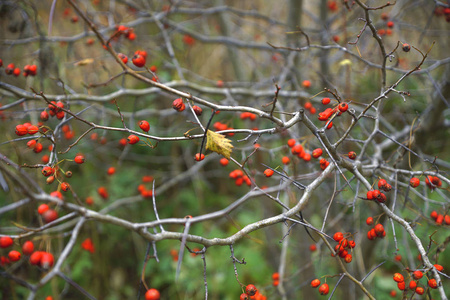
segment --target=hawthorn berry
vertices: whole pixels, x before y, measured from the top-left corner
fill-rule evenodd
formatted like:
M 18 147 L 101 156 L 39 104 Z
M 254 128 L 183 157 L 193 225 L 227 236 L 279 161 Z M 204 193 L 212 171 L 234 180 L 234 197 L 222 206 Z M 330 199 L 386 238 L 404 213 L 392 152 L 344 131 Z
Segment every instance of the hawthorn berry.
M 316 288 L 321 284 L 320 280 L 318 279 L 313 279 L 311 282 L 311 287 Z
M 406 284 L 403 280 L 402 282 L 398 282 L 397 284 L 397 288 L 398 286 L 399 290 L 403 290 L 402 291 L 406 289 Z
M 245 290 L 246 294 L 250 296 L 254 296 L 257 292 L 257 288 L 252 284 L 250 284 L 246 286 Z
M 27 130 L 27 131 L 29 135 L 33 135 L 39 131 L 39 130 L 38 126 L 32 125 L 28 127 Z
M 340 112 L 344 112 L 348 110 L 348 104 L 343 102 L 339 104 L 338 108 Z
M 355 152 L 354 151 L 350 151 L 348 154 L 348 157 L 353 160 L 356 159 L 357 156 Z
M 13 239 L 11 237 L 7 236 L 4 236 L 0 237 L 0 248 L 7 248 L 11 246 L 12 244 L 13 246 Z
M 317 158 L 321 156 L 323 152 L 324 151 L 320 148 L 316 148 L 318 149 L 313 150 L 312 155 L 312 157 Z
M 142 55 L 138 54 L 135 54 L 132 58 L 132 60 L 133 64 L 137 67 L 142 67 L 144 66 L 146 62 L 146 58 Z
M 282 158 L 282 162 L 285 166 L 286 165 L 290 163 L 290 158 L 286 156 L 283 156 Z
M 150 126 L 148 122 L 144 120 L 141 120 L 138 125 L 139 125 L 140 129 L 141 129 L 145 132 L 148 132 L 150 130 Z
M 352 260 L 352 255 L 351 254 L 347 254 L 344 258 L 344 259 L 346 263 L 350 263 Z
M 70 185 L 66 182 L 62 182 L 61 185 L 61 190 L 65 192 L 69 191 L 70 189 Z
M 22 253 L 25 255 L 31 255 L 33 253 L 34 249 L 34 245 L 32 241 L 26 241 L 22 246 Z
M 414 290 L 417 286 L 417 282 L 413 281 L 410 281 L 409 285 L 409 289 Z
M 309 110 L 313 107 L 311 102 L 307 102 L 304 104 L 304 108 L 308 110 Z
M 13 250 L 8 253 L 8 258 L 13 262 L 20 260 L 21 256 L 20 252 L 16 251 L 17 250 Z
M 344 236 L 342 232 L 337 232 L 333 235 L 333 239 L 337 242 L 339 242 L 344 239 Z
M 38 214 L 42 215 L 45 212 L 49 209 L 49 206 L 46 204 L 41 204 L 38 208 Z
M 423 277 L 423 273 L 419 270 L 417 270 L 413 272 L 413 278 L 416 280 L 418 280 L 422 278 Z
M 42 217 L 45 223 L 49 223 L 57 219 L 58 217 L 58 213 L 55 211 L 57 210 L 49 209 L 42 214 Z
M 416 293 L 420 295 L 423 295 L 425 290 L 421 287 L 417 287 L 415 290 Z
M 387 21 L 387 27 L 391 28 L 394 27 L 394 22 L 393 21 L 389 21 L 388 23 Z
M 201 116 L 202 114 L 202 108 L 198 107 L 200 106 L 195 105 L 191 108 L 193 108 L 194 112 L 197 116 Z
M 16 135 L 21 136 L 27 135 L 28 131 L 27 127 L 21 124 L 15 127 L 15 131 Z
M 278 272 L 274 272 L 272 275 L 272 280 L 274 280 L 275 281 L 280 279 L 280 274 Z
M 140 139 L 139 138 L 138 136 L 131 134 L 133 135 L 129 135 L 127 139 L 128 144 L 132 144 L 131 145 L 138 143 Z
M 322 295 L 327 295 L 329 291 L 329 287 L 327 283 L 322 284 L 319 288 L 319 293 Z
M 118 54 L 118 58 L 125 64 L 127 64 L 128 60 L 128 58 L 125 54 L 119 53 Z
M 47 252 L 43 252 L 40 261 L 40 266 L 45 269 L 48 269 L 52 267 L 54 263 L 54 258 L 52 254 Z
M 274 173 L 275 172 L 271 169 L 267 169 L 264 171 L 264 175 L 267 177 L 271 177 Z
M 174 100 L 172 104 L 173 109 L 178 110 L 176 111 L 181 112 L 185 110 L 185 104 L 184 104 L 182 99 L 180 98 L 178 98 Z
M 366 224 L 368 225 L 372 225 L 373 223 L 373 218 L 372 217 L 368 217 L 366 220 Z
M 41 112 L 40 115 L 40 119 L 45 122 L 46 121 L 49 119 L 49 113 L 48 115 L 47 110 L 46 112 L 45 110 Z
M 156 289 L 153 288 L 148 290 L 147 291 L 145 294 L 145 300 L 159 300 L 160 298 L 160 292 Z
M 409 52 L 411 48 L 409 44 L 405 43 L 402 45 L 402 50 L 405 52 Z
M 34 251 L 30 256 L 29 260 L 31 265 L 40 265 L 41 260 L 44 252 L 40 251 Z
M 243 293 L 240 295 L 240 300 L 249 300 L 249 298 L 247 294 Z
M 33 149 L 35 146 L 37 142 L 36 140 L 31 140 L 27 142 L 27 147 L 31 149 Z
M 302 82 L 302 86 L 307 89 L 308 88 L 312 87 L 311 86 L 311 81 L 309 80 L 305 80 Z
M 440 271 L 440 272 L 444 270 L 443 266 L 442 266 L 438 264 L 434 264 L 434 266 L 436 269 L 436 270 Z
M 439 214 L 435 211 L 433 211 L 430 213 L 430 217 L 435 220 L 437 219 L 438 215 Z
M 227 166 L 229 162 L 230 161 L 226 158 L 221 158 L 220 161 L 219 161 L 222 166 Z
M 52 167 L 46 166 L 44 167 L 43 167 L 42 171 L 41 171 L 43 175 L 47 177 L 53 174 L 54 171 Z
M 109 196 L 106 188 L 104 187 L 99 187 L 97 190 L 98 194 L 104 199 L 107 199 Z
M 204 159 L 205 157 L 205 156 L 202 152 L 201 156 L 200 153 L 197 153 L 195 156 L 195 160 L 198 161 L 200 161 Z
M 322 101 L 323 106 L 324 105 L 328 105 L 330 102 L 331 101 L 330 98 L 323 98 Z
M 404 282 L 404 278 L 403 275 L 399 273 L 395 273 L 393 276 L 394 281 L 398 283 L 400 282 Z
M 317 250 L 317 246 L 315 244 L 311 244 L 309 248 L 309 249 L 311 252 L 315 252 Z

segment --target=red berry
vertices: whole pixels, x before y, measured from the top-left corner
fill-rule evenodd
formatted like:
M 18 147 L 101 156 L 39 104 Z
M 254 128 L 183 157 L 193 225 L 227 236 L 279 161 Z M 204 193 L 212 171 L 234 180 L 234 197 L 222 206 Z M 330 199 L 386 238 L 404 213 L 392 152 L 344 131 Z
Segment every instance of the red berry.
M 357 155 L 354 151 L 350 151 L 348 154 L 348 157 L 353 160 L 356 159 Z
M 348 110 L 348 104 L 346 103 L 340 103 L 338 107 L 338 108 L 340 112 L 344 112 Z
M 286 156 L 282 157 L 282 162 L 285 166 L 286 165 L 290 163 L 290 158 Z
M 421 279 L 423 277 L 423 273 L 421 271 L 417 270 L 413 272 L 413 278 L 417 280 Z
M 352 260 L 352 255 L 351 254 L 347 254 L 344 258 L 344 259 L 346 263 L 350 263 Z
M 54 171 L 53 168 L 49 167 L 50 166 L 45 166 L 42 170 L 42 174 L 47 177 L 53 174 Z
M 28 127 L 27 130 L 28 134 L 32 135 L 38 132 L 39 130 L 38 126 L 32 125 Z
M 220 160 L 220 164 L 223 166 L 227 166 L 229 162 L 230 161 L 226 158 L 221 158 Z
M 49 223 L 57 219 L 58 218 L 58 214 L 55 210 L 51 209 L 49 209 L 43 213 L 42 216 L 43 219 L 45 223 Z
M 247 294 L 243 293 L 240 295 L 240 300 L 249 300 L 249 298 Z
M 140 140 L 138 136 L 134 135 L 129 135 L 127 139 L 128 144 L 132 144 L 130 145 L 136 144 Z
M 322 284 L 319 288 L 319 293 L 322 295 L 327 295 L 329 291 L 329 287 L 327 283 Z
M 302 82 L 302 86 L 305 88 L 310 88 L 311 86 L 311 82 L 309 80 L 305 80 Z
M 304 104 L 304 108 L 310 110 L 312 107 L 313 109 L 312 103 L 311 102 L 307 102 Z
M 409 52 L 411 48 L 409 44 L 405 43 L 402 45 L 402 50 L 405 52 Z
M 61 190 L 65 192 L 70 190 L 70 185 L 66 182 L 62 182 L 61 185 Z
M 395 273 L 393 277 L 394 281 L 398 283 L 401 282 L 405 281 L 404 280 L 404 279 L 403 275 L 399 273 Z
M 406 288 L 406 284 L 403 280 L 402 282 L 399 282 L 397 283 L 397 287 L 401 290 L 405 290 Z
M 437 219 L 438 215 L 436 211 L 432 211 L 430 214 L 430 217 L 435 220 Z
M 12 244 L 13 246 L 13 239 L 11 237 L 7 236 L 4 236 L 0 237 L 0 248 L 6 248 L 11 246 Z
M 311 252 L 315 252 L 317 250 L 317 246 L 315 244 L 311 244 L 309 248 L 309 249 Z
M 106 188 L 104 187 L 99 187 L 97 190 L 98 194 L 104 199 L 107 199 L 109 196 Z
M 373 223 L 373 218 L 372 217 L 368 217 L 366 220 L 366 224 L 368 225 L 372 225 Z
M 298 154 L 302 152 L 303 150 L 304 152 L 303 146 L 300 144 L 296 144 L 298 145 L 293 146 L 291 152 L 294 154 Z
M 39 153 L 42 152 L 43 148 L 43 145 L 40 143 L 36 143 L 36 144 L 33 150 L 35 153 Z
M 417 283 L 414 281 L 410 281 L 409 286 L 410 289 L 413 290 L 417 287 Z
M 192 107 L 196 115 L 198 116 L 202 115 L 202 108 L 201 108 L 198 106 L 195 105 Z
M 135 54 L 132 59 L 133 64 L 137 67 L 143 67 L 145 65 L 146 61 L 145 57 L 139 54 Z
M 34 245 L 32 241 L 26 241 L 22 246 L 22 251 L 24 255 L 31 255 L 33 253 L 34 249 Z
M 376 235 L 381 237 L 382 236 L 384 231 L 385 231 L 383 225 L 381 224 L 377 224 L 374 228 Z
M 184 111 L 185 107 L 185 104 L 184 104 L 182 99 L 180 98 L 178 98 L 174 100 L 172 104 L 172 107 L 179 112 Z
M 38 208 L 38 213 L 41 215 L 49 209 L 49 206 L 46 204 L 41 204 Z
M 264 172 L 264 175 L 267 177 L 271 177 L 274 173 L 274 171 L 270 169 L 266 169 Z
M 325 105 L 329 104 L 331 100 L 329 99 L 331 98 L 323 98 L 322 100 L 322 104 Z
M 127 64 L 128 60 L 128 58 L 125 54 L 119 53 L 118 54 L 119 59 L 121 59 L 124 64 Z
M 40 264 L 42 268 L 47 269 L 51 268 L 53 266 L 54 262 L 54 258 L 52 254 L 47 252 L 43 252 L 40 260 Z
M 40 119 L 45 122 L 46 121 L 49 119 L 49 115 L 46 111 L 42 111 L 40 115 Z
M 337 232 L 333 235 L 333 239 L 337 242 L 339 242 L 344 239 L 344 236 L 342 232 Z
M 296 140 L 294 139 L 289 139 L 287 142 L 288 146 L 291 148 L 296 144 Z
M 12 261 L 14 262 L 20 260 L 21 256 L 20 252 L 16 251 L 17 250 L 13 250 L 8 253 L 8 258 Z
M 246 286 L 245 290 L 246 294 L 250 296 L 254 296 L 257 292 L 257 291 L 256 287 L 252 284 L 250 284 Z
M 314 158 L 317 158 L 321 156 L 323 152 L 321 148 L 316 148 L 318 149 L 313 150 L 312 155 Z
M 21 124 L 15 127 L 15 131 L 16 135 L 21 136 L 27 135 L 28 131 L 27 127 Z
M 145 294 L 145 300 L 159 300 L 160 298 L 160 293 L 157 289 L 151 288 L 153 289 L 149 289 Z
M 320 284 L 321 283 L 319 279 L 315 279 L 311 281 L 311 287 L 316 288 L 317 288 Z
M 81 154 L 77 155 L 76 155 L 74 159 L 75 163 L 79 164 L 83 164 L 85 161 L 85 159 L 84 155 L 79 155 Z
M 198 161 L 200 161 L 204 159 L 205 157 L 205 156 L 202 152 L 201 156 L 200 153 L 197 153 L 195 156 L 195 160 Z
M 385 179 L 380 179 L 378 182 L 378 188 L 380 189 L 384 189 L 384 187 L 385 187 L 387 183 Z
M 438 285 L 436 279 L 431 279 L 429 280 L 428 281 L 428 286 L 433 289 L 436 289 Z
M 44 252 L 40 251 L 34 251 L 30 256 L 30 264 L 35 265 L 40 265 L 41 260 Z
M 442 268 L 444 267 L 438 264 L 434 264 L 434 268 L 435 266 L 436 270 L 441 271 L 443 271 L 444 268 Z
M 388 23 L 387 21 L 387 27 L 392 28 L 394 26 L 394 22 L 393 21 L 389 21 Z
M 422 295 L 424 294 L 424 289 L 421 287 L 417 287 L 415 291 L 417 294 Z
M 144 120 L 141 120 L 139 123 L 140 130 L 141 128 L 144 132 L 148 132 L 150 130 L 150 126 L 148 122 Z

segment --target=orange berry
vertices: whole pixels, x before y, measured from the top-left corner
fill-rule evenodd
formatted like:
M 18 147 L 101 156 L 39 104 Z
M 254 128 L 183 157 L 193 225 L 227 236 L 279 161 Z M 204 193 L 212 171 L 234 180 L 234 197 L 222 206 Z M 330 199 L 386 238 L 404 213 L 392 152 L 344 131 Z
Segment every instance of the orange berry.
M 311 281 L 311 287 L 316 288 L 321 284 L 320 280 L 319 279 L 315 279 Z

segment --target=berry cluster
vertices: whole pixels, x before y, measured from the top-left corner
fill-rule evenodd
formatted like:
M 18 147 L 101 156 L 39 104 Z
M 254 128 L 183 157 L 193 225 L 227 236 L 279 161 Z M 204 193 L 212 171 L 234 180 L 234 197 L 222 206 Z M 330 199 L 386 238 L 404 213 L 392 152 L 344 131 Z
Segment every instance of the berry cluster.
M 22 253 L 17 250 L 10 250 L 7 256 L 0 256 L 0 266 L 4 266 L 8 265 L 13 262 L 19 261 L 22 257 L 22 254 L 29 257 L 29 261 L 31 265 L 35 265 L 39 266 L 44 269 L 48 269 L 52 267 L 54 263 L 54 258 L 52 254 L 48 252 L 40 251 L 35 251 L 34 243 L 31 241 L 25 241 L 22 245 L 21 249 Z M 13 246 L 14 242 L 12 238 L 8 236 L 0 236 L 0 248 L 5 249 Z
M 386 236 L 386 233 L 383 225 L 381 224 L 376 224 L 372 229 L 368 231 L 367 236 L 367 237 L 369 240 L 373 240 L 378 237 L 383 238 Z M 366 224 L 370 225 L 373 224 L 373 220 L 372 217 L 370 217 L 366 220 Z
M 276 272 L 272 274 L 272 282 L 273 286 L 277 286 L 279 285 L 280 275 L 278 272 Z
M 152 188 L 148 188 L 147 189 L 146 184 L 153 182 L 153 176 L 143 176 L 142 179 L 142 183 L 138 186 L 138 190 L 143 198 L 150 198 L 154 195 L 153 194 Z
M 423 295 L 425 292 L 425 288 L 419 285 L 420 281 L 428 271 L 424 273 L 420 270 L 410 271 L 408 268 L 407 271 L 411 272 L 411 279 L 408 285 L 406 283 L 404 277 L 401 273 L 396 273 L 393 275 L 393 279 L 397 284 L 398 289 L 405 292 L 405 294 L 409 290 L 416 294 Z M 428 287 L 435 290 L 438 286 L 437 279 L 424 277 L 427 279 L 427 283 Z M 438 271 L 442 271 L 443 269 L 442 265 L 435 264 L 434 266 Z
M 253 284 L 248 284 L 245 289 L 245 293 L 242 293 L 240 296 L 240 300 L 266 300 L 267 298 L 267 297 L 260 293 L 257 289 Z
M 7 65 L 5 69 L 5 73 L 8 75 L 13 75 L 17 77 L 20 76 L 21 71 L 20 68 L 16 67 L 14 63 L 11 63 Z M 37 66 L 33 64 L 34 65 L 25 65 L 23 69 L 23 73 L 22 73 L 24 77 L 33 76 L 35 76 L 37 73 Z M 0 67 L 4 66 L 3 65 L 3 62 L 0 58 Z
M 338 256 L 339 254 L 339 257 L 343 258 L 346 263 L 350 263 L 352 260 L 352 254 L 348 252 L 350 251 L 351 253 L 352 249 L 356 246 L 356 244 L 354 240 L 349 240 L 349 238 L 345 238 L 343 233 L 341 232 L 337 232 L 333 235 L 333 239 L 338 243 L 335 247 L 335 251 Z M 331 255 L 334 256 L 334 254 Z
M 440 214 L 435 211 L 432 211 L 430 215 L 431 218 L 435 221 L 436 225 L 442 225 L 443 223 L 443 221 L 446 225 L 450 225 L 450 216 L 446 214 L 447 215 Z
M 321 283 L 319 279 L 315 279 L 311 281 L 311 287 L 315 288 L 319 287 L 319 291 L 320 295 L 327 295 L 329 292 L 329 285 L 327 283 L 323 283 L 321 286 Z
M 240 115 L 240 119 L 244 120 L 247 119 L 251 120 L 252 121 L 256 120 L 257 115 L 249 112 L 242 112 Z
M 113 35 L 113 39 L 115 40 L 119 39 L 120 36 L 124 35 L 128 40 L 132 41 L 136 39 L 136 35 L 133 28 L 127 27 L 123 25 L 116 25 L 116 30 Z
M 244 182 L 249 186 L 251 186 L 251 181 L 248 176 L 244 175 L 243 171 L 239 169 L 235 169 L 229 173 L 229 178 L 234 179 L 235 181 L 236 186 L 241 186 Z

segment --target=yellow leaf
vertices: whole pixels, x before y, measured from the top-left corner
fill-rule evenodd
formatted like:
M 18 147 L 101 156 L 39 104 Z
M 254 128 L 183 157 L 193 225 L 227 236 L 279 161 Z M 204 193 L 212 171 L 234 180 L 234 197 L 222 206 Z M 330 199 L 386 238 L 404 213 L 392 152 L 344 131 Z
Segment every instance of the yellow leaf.
M 232 151 L 233 145 L 232 145 L 230 140 L 224 137 L 226 136 L 209 130 L 207 132 L 207 136 L 206 149 L 215 152 L 224 156 L 225 158 L 230 159 L 230 156 Z
M 82 66 L 90 64 L 94 62 L 94 59 L 90 58 L 86 58 L 86 59 L 81 60 L 75 63 L 74 62 L 74 66 Z
M 351 60 L 347 59 L 345 59 L 339 62 L 340 67 L 341 66 L 350 65 L 352 65 L 352 64 Z

